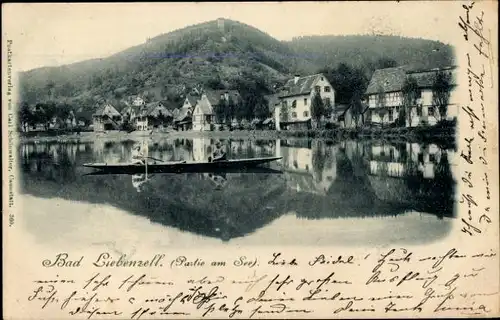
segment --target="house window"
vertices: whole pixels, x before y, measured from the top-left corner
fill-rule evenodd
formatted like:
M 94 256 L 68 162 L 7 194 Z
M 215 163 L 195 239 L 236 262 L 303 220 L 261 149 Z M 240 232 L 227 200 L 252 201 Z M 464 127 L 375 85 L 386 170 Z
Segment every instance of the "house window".
M 296 112 L 292 112 L 292 118 L 296 118 L 297 117 L 297 113 Z
M 325 86 L 324 88 L 324 92 L 330 92 L 330 87 L 329 86 Z
M 321 81 L 325 80 L 323 79 L 325 78 L 321 77 Z
M 287 100 L 284 100 L 283 102 L 283 106 L 286 107 L 288 106 Z
M 304 117 L 308 117 L 309 115 L 308 111 L 304 111 L 303 114 Z
M 419 163 L 423 163 L 423 153 L 419 153 L 418 156 L 418 161 Z
M 306 97 L 305 99 L 304 97 L 304 105 L 307 105 L 307 101 L 308 102 Z
M 292 103 L 292 108 L 296 108 L 297 104 L 297 102 L 295 99 Z
M 418 106 L 417 109 L 417 116 L 422 116 L 422 106 Z
M 393 118 L 393 110 L 391 110 L 393 109 L 389 110 L 388 114 L 389 118 L 389 121 L 393 122 L 391 121 L 395 120 Z
M 320 88 L 321 90 L 320 86 L 315 86 L 315 91 L 316 93 L 320 93 Z
M 430 154 L 429 157 L 429 161 L 431 162 L 435 162 L 435 154 Z
M 435 106 L 429 106 L 428 109 L 428 115 L 430 116 L 434 116 L 434 110 L 435 112 L 434 107 Z

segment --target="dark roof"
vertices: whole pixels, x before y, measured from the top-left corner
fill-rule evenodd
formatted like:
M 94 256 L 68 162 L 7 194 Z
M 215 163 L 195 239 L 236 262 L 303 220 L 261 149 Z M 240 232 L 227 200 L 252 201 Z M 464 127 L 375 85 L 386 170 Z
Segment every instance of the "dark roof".
M 191 116 L 190 112 L 192 111 L 188 108 L 181 108 L 179 109 L 175 109 L 179 111 L 174 111 L 173 114 L 175 118 L 175 121 L 180 121 L 187 120 Z
M 457 82 L 455 68 L 439 68 L 415 71 L 408 67 L 396 67 L 394 68 L 379 69 L 374 72 L 365 94 L 375 94 L 380 92 L 380 88 L 384 92 L 394 92 L 401 91 L 405 81 L 410 76 L 415 78 L 419 87 L 422 88 L 431 88 L 437 71 L 448 72 L 452 74 L 452 85 L 456 85 Z
M 299 95 L 305 95 L 310 94 L 313 88 L 312 88 L 317 79 L 325 76 L 322 74 L 316 74 L 307 76 L 299 77 L 296 82 L 294 78 L 287 81 L 284 87 L 284 91 L 279 95 L 282 97 L 292 96 Z
M 366 94 L 372 94 L 379 93 L 382 89 L 382 92 L 390 92 L 401 91 L 402 87 L 405 80 L 405 73 L 404 68 L 396 67 L 392 68 L 380 69 L 376 70 L 372 76 L 371 80 L 366 91 Z
M 186 97 L 186 98 L 192 106 L 195 106 L 199 98 L 199 97 L 192 94 L 188 94 Z
M 163 102 L 154 102 L 147 104 L 145 110 L 146 114 L 150 116 L 155 116 L 155 117 L 159 116 L 160 110 L 163 115 L 167 116 L 168 115 L 172 115 L 172 112 L 166 108 Z
M 203 94 L 205 94 L 208 99 L 208 100 L 212 106 L 214 106 L 220 103 L 221 98 L 224 94 L 228 93 L 230 98 L 235 102 L 239 100 L 240 98 L 240 94 L 235 90 L 208 90 Z
M 417 72 L 409 72 L 408 71 L 407 76 L 415 78 L 419 87 L 422 88 L 431 88 L 433 84 L 436 75 L 438 71 L 439 71 L 451 74 L 451 85 L 455 85 L 457 84 L 456 73 L 454 69 L 447 69 L 443 70 L 435 69 L 433 70 L 429 70 Z
M 101 116 L 107 114 L 107 115 L 116 116 L 121 116 L 121 114 L 109 103 L 99 107 L 98 108 L 94 113 L 93 115 L 96 116 Z

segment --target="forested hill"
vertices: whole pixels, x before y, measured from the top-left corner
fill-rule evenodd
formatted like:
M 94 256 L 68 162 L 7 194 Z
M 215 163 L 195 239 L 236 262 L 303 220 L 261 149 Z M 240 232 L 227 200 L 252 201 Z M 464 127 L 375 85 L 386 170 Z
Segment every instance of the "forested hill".
M 76 108 L 81 107 L 92 110 L 98 102 L 107 101 L 116 104 L 119 108 L 125 98 L 131 95 L 144 94 L 153 100 L 166 100 L 178 105 L 186 91 L 193 87 L 236 89 L 251 94 L 267 94 L 292 75 L 317 72 L 326 68 L 335 69 L 341 62 L 365 71 L 367 78 L 372 71 L 389 61 L 391 65 L 424 64 L 429 61 L 429 52 L 433 55 L 433 61 L 441 65 L 453 65 L 453 56 L 451 47 L 435 41 L 386 36 L 304 37 L 288 41 L 279 41 L 254 27 L 238 22 L 225 19 L 201 23 L 151 38 L 144 43 L 103 59 L 96 59 L 59 67 L 45 67 L 25 72 L 20 75 L 21 102 L 30 104 L 50 101 L 69 104 Z
M 440 67 L 449 66 L 454 64 L 454 53 L 452 47 L 441 42 L 422 39 L 380 35 L 376 36 L 364 35 L 351 35 L 349 36 L 318 36 L 298 37 L 286 43 L 295 53 L 304 55 L 309 57 L 317 67 L 329 67 L 333 68 L 337 65 L 343 63 L 356 68 L 372 70 L 377 67 L 377 61 L 386 60 L 393 60 L 398 65 L 402 65 L 411 66 L 417 69 L 433 68 Z

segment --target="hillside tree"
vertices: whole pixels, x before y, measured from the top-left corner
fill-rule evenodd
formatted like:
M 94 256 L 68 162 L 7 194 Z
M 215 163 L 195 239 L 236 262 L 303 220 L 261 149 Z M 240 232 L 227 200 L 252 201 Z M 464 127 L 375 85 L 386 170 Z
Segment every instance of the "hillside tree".
M 232 119 L 235 117 L 236 107 L 236 101 L 230 96 L 229 95 L 226 108 L 224 110 L 224 119 L 226 123 L 231 123 Z
M 451 73 L 448 73 L 440 71 L 435 75 L 432 86 L 432 94 L 433 106 L 437 106 L 440 114 L 440 119 L 444 119 L 446 118 L 451 92 L 452 84 Z
M 226 114 L 226 111 L 227 103 L 225 99 L 220 99 L 220 101 L 215 105 L 214 110 L 216 118 L 216 122 L 219 123 L 219 124 L 224 122 Z
M 411 122 L 411 117 L 412 109 L 417 105 L 417 100 L 420 96 L 420 90 L 418 86 L 417 80 L 413 77 L 409 76 L 405 81 L 403 85 L 402 91 L 403 105 L 400 111 L 400 118 L 405 120 L 409 125 Z
M 325 109 L 323 101 L 319 93 L 315 93 L 312 100 L 311 107 L 311 116 L 315 123 L 316 127 L 319 127 L 321 119 L 325 114 Z
M 24 132 L 28 131 L 28 127 L 33 123 L 34 118 L 32 113 L 27 103 L 23 103 L 20 108 L 19 111 L 19 121 L 21 128 Z
M 358 92 L 355 92 L 352 98 L 351 97 L 350 106 L 351 112 L 355 123 L 355 127 L 357 128 L 360 121 L 358 120 L 365 120 L 361 117 L 363 116 L 364 106 L 362 100 L 362 93 Z

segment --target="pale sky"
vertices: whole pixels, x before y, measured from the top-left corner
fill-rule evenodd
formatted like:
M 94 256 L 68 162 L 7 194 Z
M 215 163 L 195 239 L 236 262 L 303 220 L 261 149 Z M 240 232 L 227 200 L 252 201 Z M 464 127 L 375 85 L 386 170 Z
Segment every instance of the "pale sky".
M 18 70 L 27 70 L 43 66 L 50 66 L 66 64 L 93 58 L 102 58 L 143 42 L 148 38 L 190 25 L 216 19 L 220 17 L 239 21 L 253 26 L 280 40 L 289 40 L 293 37 L 307 35 L 330 35 L 368 34 L 373 32 L 431 39 L 449 43 L 460 36 L 457 21 L 462 4 L 445 1 L 439 3 L 427 1 L 412 1 L 408 3 L 384 2 L 343 2 L 331 3 L 327 2 L 287 3 L 170 3 L 84 4 L 9 4 L 3 6 L 3 32 L 7 39 L 13 39 L 14 67 Z

